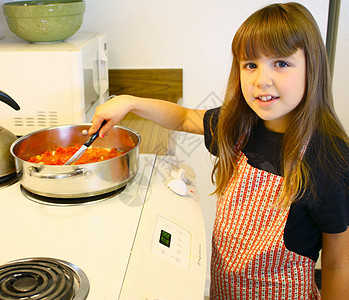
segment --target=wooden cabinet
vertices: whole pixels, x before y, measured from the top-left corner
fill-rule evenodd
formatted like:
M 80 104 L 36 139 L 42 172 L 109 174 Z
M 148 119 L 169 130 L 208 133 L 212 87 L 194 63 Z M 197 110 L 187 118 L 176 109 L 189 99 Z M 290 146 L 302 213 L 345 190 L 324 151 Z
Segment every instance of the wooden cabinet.
M 127 94 L 142 97 L 160 99 L 177 103 L 183 96 L 183 73 L 182 69 L 130 69 L 126 70 L 120 69 L 109 70 L 109 95 L 118 95 Z M 152 122 L 139 117 L 130 112 L 121 123 L 120 121 L 120 125 L 130 128 L 138 132 L 141 136 L 140 153 L 154 153 L 160 155 L 170 155 L 174 154 L 175 148 L 176 135 L 173 131 L 165 129 Z

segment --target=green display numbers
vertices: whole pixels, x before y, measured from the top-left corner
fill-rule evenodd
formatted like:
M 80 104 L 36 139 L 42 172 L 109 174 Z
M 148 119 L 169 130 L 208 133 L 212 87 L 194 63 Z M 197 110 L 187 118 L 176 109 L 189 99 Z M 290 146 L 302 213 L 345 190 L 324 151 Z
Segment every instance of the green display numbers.
M 171 234 L 163 230 L 161 230 L 160 238 L 159 242 L 167 247 L 170 247 L 171 238 Z

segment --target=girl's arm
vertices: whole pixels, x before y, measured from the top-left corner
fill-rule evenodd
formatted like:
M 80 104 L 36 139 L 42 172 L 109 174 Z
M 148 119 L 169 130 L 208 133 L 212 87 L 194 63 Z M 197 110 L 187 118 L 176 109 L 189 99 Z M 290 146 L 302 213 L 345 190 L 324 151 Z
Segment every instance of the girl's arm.
M 141 117 L 152 121 L 163 127 L 173 130 L 189 132 L 192 133 L 203 134 L 203 117 L 206 110 L 198 110 L 186 108 L 171 102 L 153 99 L 135 97 L 133 96 L 123 95 L 121 96 L 114 97 L 101 105 L 97 107 L 95 114 L 92 121 L 93 124 L 89 130 L 89 134 L 96 132 L 103 120 L 107 120 L 107 122 L 100 131 L 100 137 L 103 137 L 112 127 L 123 119 L 128 112 L 132 112 Z
M 322 285 L 321 292 L 323 300 L 345 300 L 349 299 L 349 228 L 345 232 L 336 234 L 329 234 L 323 233 L 322 259 L 321 263 L 322 275 Z

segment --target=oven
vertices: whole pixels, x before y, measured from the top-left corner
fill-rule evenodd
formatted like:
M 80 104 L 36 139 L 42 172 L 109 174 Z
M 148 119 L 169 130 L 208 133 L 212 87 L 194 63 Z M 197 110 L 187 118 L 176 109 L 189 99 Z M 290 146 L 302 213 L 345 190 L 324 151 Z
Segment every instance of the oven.
M 97 197 L 72 199 L 49 199 L 29 193 L 13 178 L 1 183 L 0 190 L 0 224 L 2 229 L 0 259 L 0 299 L 86 299 L 90 300 L 111 299 L 182 299 L 203 299 L 206 271 L 206 239 L 202 212 L 195 180 L 195 174 L 186 163 L 176 161 L 173 157 L 157 156 L 153 154 L 140 154 L 139 170 L 133 180 L 123 189 Z M 179 180 L 185 183 L 185 193 L 179 193 L 170 189 L 168 184 L 180 174 Z

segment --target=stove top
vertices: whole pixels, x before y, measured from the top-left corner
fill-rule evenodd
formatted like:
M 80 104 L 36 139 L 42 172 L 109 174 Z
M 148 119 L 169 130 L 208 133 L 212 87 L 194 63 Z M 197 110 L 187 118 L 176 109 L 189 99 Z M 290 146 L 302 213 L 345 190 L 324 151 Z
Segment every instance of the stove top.
M 0 225 L 2 229 L 1 237 L 0 266 L 11 261 L 28 257 L 55 257 L 70 262 L 83 270 L 90 282 L 90 288 L 89 299 L 115 299 L 115 295 L 119 295 L 131 251 L 152 173 L 156 155 L 151 154 L 140 156 L 140 165 L 138 173 L 134 179 L 121 194 L 115 195 L 104 201 L 98 201 L 89 205 L 57 206 L 45 205 L 29 200 L 23 194 L 21 190 L 20 181 L 4 188 L 0 188 Z M 109 295 L 100 296 L 101 290 L 105 295 L 107 290 Z
M 95 203 L 113 198 L 120 193 L 126 189 L 126 185 L 116 190 L 111 191 L 106 193 L 87 197 L 70 198 L 48 197 L 36 194 L 31 192 L 26 189 L 21 185 L 20 188 L 23 195 L 28 199 L 32 201 L 36 202 L 40 204 L 55 206 L 72 206 L 90 204 Z
M 78 267 L 68 262 L 52 258 L 27 258 L 10 262 L 4 265 L 0 266 L 0 299 L 4 300 L 27 299 L 63 300 L 64 299 L 86 299 L 89 292 L 89 282 L 85 273 Z
M 47 205 L 46 201 L 30 200 L 23 194 L 20 181 L 5 187 L 0 187 L 0 226 L 1 230 L 0 273 L 4 273 L 3 266 L 26 262 L 7 277 L 0 276 L 1 300 L 19 293 L 23 299 L 41 299 L 31 295 L 39 291 L 53 299 L 85 300 L 79 295 L 81 288 L 86 295 L 87 287 L 82 282 L 89 281 L 88 300 L 111 300 L 148 299 L 189 300 L 202 298 L 205 284 L 206 241 L 204 223 L 198 193 L 195 186 L 195 174 L 185 163 L 181 164 L 173 157 L 159 157 L 153 154 L 141 154 L 138 173 L 122 192 L 107 199 L 93 201 L 87 205 L 79 203 L 72 205 L 61 204 Z M 167 186 L 179 168 L 185 169 L 186 195 L 178 195 Z M 53 282 L 57 282 L 59 287 L 47 287 Z M 38 258 L 46 260 L 37 265 Z M 69 282 L 73 277 L 74 283 Z

